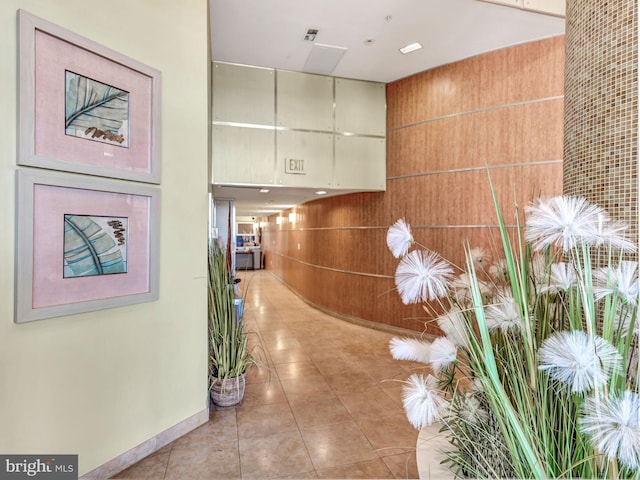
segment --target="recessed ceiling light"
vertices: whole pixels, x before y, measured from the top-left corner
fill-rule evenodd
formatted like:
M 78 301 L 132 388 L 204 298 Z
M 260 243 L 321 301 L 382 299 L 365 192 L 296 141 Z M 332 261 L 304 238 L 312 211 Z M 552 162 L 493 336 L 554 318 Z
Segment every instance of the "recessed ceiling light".
M 269 191 L 269 189 L 263 188 L 262 187 L 259 191 L 259 193 L 268 193 Z
M 320 190 L 321 191 L 316 191 L 315 194 L 319 195 L 323 195 L 327 193 L 326 191 Z
M 401 53 L 406 54 L 414 51 L 423 48 L 421 44 L 419 42 L 415 42 L 415 43 L 410 44 L 403 47 L 399 49 Z

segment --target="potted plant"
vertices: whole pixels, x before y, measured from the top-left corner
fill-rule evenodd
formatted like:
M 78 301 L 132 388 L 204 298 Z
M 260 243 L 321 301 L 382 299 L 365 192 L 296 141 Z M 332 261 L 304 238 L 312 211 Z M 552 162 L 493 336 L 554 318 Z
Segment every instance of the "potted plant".
M 239 403 L 242 399 L 245 391 L 247 366 L 258 363 L 248 344 L 250 332 L 246 332 L 243 317 L 243 299 L 235 297 L 235 278 L 226 257 L 226 253 L 218 242 L 213 241 L 209 246 L 208 265 L 208 321 L 210 388 L 212 401 L 219 406 L 230 406 Z
M 638 364 L 638 307 L 640 303 L 640 284 L 637 261 L 626 260 L 637 252 L 637 246 L 626 237 L 626 226 L 609 216 L 605 210 L 583 198 L 567 196 L 539 199 L 526 206 L 524 224 L 518 216 L 511 236 L 492 188 L 502 246 L 497 262 L 488 269 L 483 252 L 466 246 L 466 269 L 456 272 L 454 265 L 416 241 L 404 220 L 399 220 L 388 230 L 387 243 L 395 257 L 401 258 L 395 276 L 396 285 L 404 303 L 421 303 L 432 310 L 443 335 L 432 341 L 412 337 L 391 339 L 390 348 L 395 359 L 417 361 L 429 365 L 429 372 L 409 376 L 403 390 L 403 400 L 408 419 L 418 430 L 439 420 L 451 446 L 445 453 L 454 475 L 469 478 L 640 478 L 640 378 Z

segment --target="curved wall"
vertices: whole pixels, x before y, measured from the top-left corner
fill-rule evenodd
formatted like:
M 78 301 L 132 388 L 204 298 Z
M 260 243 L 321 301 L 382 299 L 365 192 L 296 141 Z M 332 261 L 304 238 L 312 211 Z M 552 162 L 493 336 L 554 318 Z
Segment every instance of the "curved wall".
M 486 169 L 487 165 L 508 219 L 512 217 L 514 198 L 522 205 L 535 196 L 560 194 L 562 188 L 564 37 L 561 36 L 495 51 L 409 77 L 387 85 L 387 191 L 382 193 L 363 193 L 312 201 L 283 214 L 282 223 L 277 225 L 275 215 L 263 229 L 263 248 L 266 267 L 308 301 L 320 307 L 361 321 L 434 333 L 436 329 L 419 306 L 403 306 L 394 287 L 393 276 L 397 263 L 387 248 L 385 239 L 388 226 L 402 216 L 411 224 L 416 240 L 460 266 L 464 263 L 463 243 L 467 238 L 472 246 L 491 246 L 496 224 Z M 290 211 L 297 215 L 294 223 L 287 221 Z
M 638 2 L 602 2 L 594 0 L 571 0 L 567 2 L 566 35 L 567 61 L 565 79 L 566 86 L 564 191 L 569 194 L 582 196 L 603 207 L 613 216 L 630 226 L 629 235 L 637 244 L 639 222 L 638 203 Z

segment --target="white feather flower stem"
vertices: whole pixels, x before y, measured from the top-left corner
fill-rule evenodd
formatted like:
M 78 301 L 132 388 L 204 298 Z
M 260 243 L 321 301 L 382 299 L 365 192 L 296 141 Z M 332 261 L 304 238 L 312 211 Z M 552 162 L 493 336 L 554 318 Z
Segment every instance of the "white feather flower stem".
M 483 270 L 488 267 L 489 263 L 489 256 L 487 250 L 482 247 L 475 247 L 470 250 L 470 256 L 473 262 L 476 269 L 479 270 Z
M 637 393 L 628 390 L 617 396 L 611 394 L 610 399 L 589 398 L 583 403 L 584 415 L 580 420 L 581 431 L 588 436 L 596 447 L 601 451 L 611 460 L 617 459 L 623 465 L 633 470 L 640 468 L 640 426 L 639 422 L 640 408 L 640 400 Z
M 505 333 L 512 329 L 518 331 L 522 330 L 523 324 L 518 305 L 512 295 L 504 293 L 497 298 L 497 303 L 493 304 L 487 305 L 485 315 L 487 327 L 490 331 L 500 330 Z
M 632 261 L 622 261 L 617 269 L 609 267 L 596 270 L 594 277 L 594 295 L 596 300 L 600 300 L 606 296 L 616 293 L 623 302 L 635 306 L 638 304 L 638 297 L 640 290 L 638 275 L 638 262 Z
M 551 377 L 569 386 L 572 392 L 586 392 L 597 386 L 601 386 L 607 382 L 611 373 L 620 369 L 621 357 L 616 348 L 610 343 L 598 336 L 591 336 L 582 331 L 577 330 L 573 331 L 563 331 L 554 333 L 543 342 L 538 351 L 539 369 L 548 371 Z
M 625 233 L 628 229 L 628 226 L 622 222 L 611 219 L 605 211 L 598 217 L 597 232 L 597 236 L 594 243 L 596 247 L 607 247 L 612 250 L 634 253 L 637 249 L 636 245 L 627 239 Z
M 421 429 L 423 426 L 430 425 L 441 418 L 441 416 L 448 407 L 448 402 L 441 394 L 438 389 L 438 380 L 432 375 L 425 376 L 421 374 L 413 374 L 406 380 L 406 384 L 403 388 L 403 403 L 409 422 L 417 429 Z
M 398 219 L 388 230 L 386 240 L 389 248 L 395 258 L 400 258 L 407 254 L 408 250 L 415 241 L 411 232 L 411 229 L 409 225 L 405 223 L 404 219 Z
M 472 394 L 464 395 L 462 402 L 462 407 L 460 410 L 460 415 L 463 420 L 470 424 L 484 423 L 488 420 L 489 416 L 488 412 L 483 408 L 479 400 Z
M 467 330 L 466 321 L 461 310 L 456 307 L 454 307 L 441 315 L 437 319 L 437 323 L 439 327 L 454 344 L 461 347 L 467 347 L 469 342 Z
M 430 360 L 431 350 L 431 342 L 426 341 L 415 338 L 403 338 L 395 337 L 390 340 L 390 352 L 394 359 L 401 360 L 405 360 L 421 362 L 425 364 L 428 364 Z
M 395 283 L 404 304 L 407 304 L 430 301 L 446 296 L 448 284 L 453 276 L 453 270 L 449 263 L 444 260 L 434 252 L 426 250 L 414 250 L 401 259 L 395 273 Z
M 468 273 L 462 273 L 450 282 L 450 287 L 454 293 L 457 301 L 462 304 L 471 304 L 471 295 L 470 288 L 471 280 Z M 490 298 L 492 291 L 492 286 L 488 283 L 477 278 L 473 278 L 478 284 L 483 298 Z
M 457 347 L 451 340 L 446 337 L 440 337 L 433 341 L 431 345 L 430 364 L 434 372 L 438 374 L 449 367 L 454 362 L 457 360 Z
M 553 245 L 560 247 L 566 253 L 580 243 L 593 244 L 598 241 L 598 222 L 605 211 L 599 207 L 590 203 L 582 197 L 559 196 L 548 199 L 540 200 L 525 207 L 527 215 L 525 230 L 525 239 L 531 242 L 534 249 L 538 251 Z
M 540 293 L 548 293 L 555 294 L 566 291 L 577 284 L 578 281 L 575 268 L 572 263 L 559 262 L 557 263 L 553 263 L 550 267 L 550 274 L 548 279 L 542 279 L 541 277 L 537 277 L 539 289 Z

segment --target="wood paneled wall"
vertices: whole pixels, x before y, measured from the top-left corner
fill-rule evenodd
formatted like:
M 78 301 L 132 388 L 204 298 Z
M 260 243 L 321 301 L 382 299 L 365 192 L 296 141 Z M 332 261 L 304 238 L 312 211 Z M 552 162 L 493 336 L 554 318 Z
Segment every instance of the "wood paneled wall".
M 458 265 L 464 264 L 463 243 L 468 240 L 471 245 L 493 248 L 496 222 L 487 173 L 488 167 L 507 220 L 512 218 L 516 201 L 521 206 L 536 196 L 561 194 L 562 187 L 564 37 L 555 37 L 492 52 L 418 74 L 387 85 L 387 191 L 383 193 L 363 193 L 312 201 L 295 208 L 296 222 L 290 224 L 287 211 L 280 226 L 272 216 L 262 233 L 266 267 L 308 301 L 325 309 L 362 321 L 432 333 L 438 330 L 420 306 L 404 306 L 395 290 L 393 278 L 397 262 L 386 247 L 386 231 L 399 217 L 411 224 L 416 240 Z

